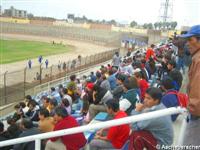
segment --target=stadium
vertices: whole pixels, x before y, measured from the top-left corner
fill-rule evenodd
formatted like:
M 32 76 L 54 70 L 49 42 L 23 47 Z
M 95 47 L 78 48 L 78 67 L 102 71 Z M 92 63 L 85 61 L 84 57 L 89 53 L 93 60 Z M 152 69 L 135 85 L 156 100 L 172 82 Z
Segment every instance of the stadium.
M 25 9 L 21 10 L 13 7 L 1 9 L 0 22 L 1 27 L 0 46 L 1 51 L 0 70 L 0 150 L 98 150 L 109 150 L 113 149 L 130 150 L 148 150 L 180 148 L 185 149 L 200 149 L 199 142 L 199 137 L 193 134 L 199 135 L 199 110 L 200 102 L 198 90 L 200 84 L 196 85 L 195 82 L 200 82 L 198 73 L 199 49 L 200 25 L 176 29 L 177 22 L 166 22 L 169 17 L 166 10 L 170 11 L 171 2 L 163 0 L 166 4 L 163 20 L 159 22 L 139 24 L 133 21 L 129 24 L 120 23 L 114 20 L 108 21 L 91 20 L 85 17 L 78 17 L 68 13 L 67 20 L 48 17 L 38 17 L 28 13 Z M 186 140 L 187 135 L 190 139 Z

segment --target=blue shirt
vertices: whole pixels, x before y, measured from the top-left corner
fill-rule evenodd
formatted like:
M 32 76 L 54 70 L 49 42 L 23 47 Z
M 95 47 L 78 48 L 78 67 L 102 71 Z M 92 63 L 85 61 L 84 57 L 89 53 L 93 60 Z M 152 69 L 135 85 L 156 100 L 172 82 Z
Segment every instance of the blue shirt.
M 113 74 L 114 75 L 110 75 L 108 78 L 108 80 L 110 84 L 111 90 L 113 90 L 117 87 L 117 83 L 115 75 L 117 74 Z

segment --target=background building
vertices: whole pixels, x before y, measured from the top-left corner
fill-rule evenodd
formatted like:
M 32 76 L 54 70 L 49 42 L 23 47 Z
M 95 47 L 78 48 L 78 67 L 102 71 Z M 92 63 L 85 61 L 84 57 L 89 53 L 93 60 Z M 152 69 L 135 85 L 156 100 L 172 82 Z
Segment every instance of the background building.
M 10 9 L 6 9 L 4 10 L 4 14 L 3 15 L 7 17 L 11 17 L 22 18 L 27 18 L 27 11 L 23 10 L 20 10 L 16 9 L 12 6 L 11 5 Z

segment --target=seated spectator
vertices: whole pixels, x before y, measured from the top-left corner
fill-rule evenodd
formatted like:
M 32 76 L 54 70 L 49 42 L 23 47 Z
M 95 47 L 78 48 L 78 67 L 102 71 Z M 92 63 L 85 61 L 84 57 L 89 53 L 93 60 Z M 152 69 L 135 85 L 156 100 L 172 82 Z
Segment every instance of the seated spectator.
M 31 100 L 31 102 L 30 100 L 28 105 L 29 109 L 27 113 L 26 112 L 25 117 L 27 117 L 32 121 L 39 121 L 38 110 L 39 112 L 39 106 L 37 105 L 36 104 L 35 100 Z
M 13 118 L 8 118 L 7 121 L 8 126 L 9 125 L 7 129 L 7 136 L 9 139 L 13 139 L 18 138 L 22 131 L 21 130 L 19 126 L 15 121 Z
M 182 75 L 180 71 L 176 69 L 176 62 L 172 60 L 170 62 L 169 60 L 167 67 L 169 71 L 168 75 L 172 78 L 175 82 L 174 81 L 175 90 L 179 91 L 182 85 L 183 76 Z
M 63 98 L 69 99 L 68 100 L 69 102 L 72 107 L 73 100 L 72 102 L 72 97 L 68 94 L 68 90 L 65 88 L 63 88 L 62 95 L 63 93 Z
M 61 98 L 59 92 L 58 93 L 54 87 L 51 87 L 51 98 L 52 98 L 56 99 L 58 104 L 62 103 L 61 102 Z
M 93 99 L 94 103 L 93 101 L 94 104 L 91 104 L 89 107 L 89 119 L 90 117 L 89 121 L 91 121 L 98 113 L 104 111 L 102 112 L 106 112 L 106 108 L 105 103 L 109 100 L 113 98 L 113 96 L 110 91 L 107 90 L 97 85 L 94 85 L 93 90 Z
M 85 137 L 83 133 L 76 133 L 78 134 L 67 135 L 59 137 L 52 138 L 47 142 L 45 150 L 78 150 L 84 147 L 86 143 L 86 141 Z M 54 120 L 56 121 L 55 128 L 54 126 L 54 131 L 55 131 L 72 128 L 74 127 L 78 127 L 79 126 L 77 121 L 72 116 L 68 115 L 68 114 L 65 108 L 61 107 L 57 107 L 55 110 Z
M 53 131 L 55 123 L 53 117 L 50 117 L 49 111 L 45 108 L 41 108 L 39 111 L 39 120 L 40 118 L 39 123 L 39 129 L 40 131 L 46 133 L 44 132 L 49 132 Z
M 24 137 L 34 135 L 36 134 L 40 134 L 41 132 L 36 128 L 34 128 L 32 121 L 29 119 L 22 119 L 22 120 L 20 125 L 23 130 L 23 132 L 21 133 L 19 137 Z M 35 150 L 35 141 L 31 141 L 31 142 L 22 143 L 20 144 L 14 145 L 14 150 Z
M 138 82 L 141 93 L 141 100 L 144 100 L 145 93 L 146 91 L 149 87 L 149 86 L 148 82 L 144 79 L 142 78 L 142 74 L 139 72 L 135 72 L 134 75 L 136 78 Z
M 99 85 L 100 87 L 102 80 L 102 74 L 101 73 L 97 71 L 96 74 L 97 79 L 96 80 L 95 84 Z
M 130 81 L 126 80 L 128 81 L 124 81 L 123 84 L 123 88 L 124 92 L 121 98 L 120 99 L 119 103 L 120 107 L 120 110 L 124 111 L 128 114 L 126 115 L 130 115 L 131 111 L 135 108 L 136 102 L 139 101 L 139 97 L 136 89 L 133 89 L 132 86 L 133 86 Z
M 50 112 L 50 116 L 54 116 L 55 112 L 56 105 L 57 107 L 58 105 L 58 104 L 56 100 L 55 99 L 51 99 L 50 102 L 49 106 Z
M 116 77 L 117 86 L 112 92 L 113 96 L 115 99 L 119 99 L 122 95 L 124 91 L 123 90 L 123 83 L 126 79 L 126 76 L 122 74 L 117 74 Z
M 19 104 L 24 114 L 25 113 L 28 111 L 28 108 L 26 104 L 24 103 L 26 102 L 20 102 Z
M 107 90 L 111 91 L 110 83 L 109 82 L 106 77 L 106 75 L 102 75 L 102 81 L 100 85 L 101 87 Z
M 123 124 L 125 125 L 114 126 L 109 128 L 106 136 L 103 135 L 103 129 L 97 132 L 97 133 L 94 140 L 91 141 L 90 145 L 90 149 L 92 150 L 109 149 L 121 149 L 129 137 L 130 128 L 128 124 Z M 114 116 L 114 119 L 118 119 L 122 118 L 127 117 L 127 115 L 124 111 L 120 111 L 119 108 L 119 102 L 114 99 L 113 99 L 106 102 L 107 112 L 112 116 Z M 107 130 L 106 128 L 105 130 Z
M 96 82 L 97 77 L 93 74 L 95 73 L 93 72 L 90 73 L 91 82 L 94 82 L 92 83 Z
M 24 115 L 24 114 L 22 109 L 20 105 L 18 104 L 14 106 L 15 112 L 12 118 L 14 118 L 12 119 L 16 122 L 25 116 Z
M 3 122 L 0 122 L 0 142 L 3 141 L 8 140 L 8 138 L 7 138 L 4 130 L 4 126 Z
M 25 102 L 27 106 L 29 102 L 29 101 L 33 99 L 32 98 L 31 95 L 26 95 L 25 98 Z
M 136 122 L 137 123 L 132 124 L 132 130 L 133 130 L 131 135 L 130 138 L 129 150 L 142 150 L 145 148 L 149 150 L 153 150 L 156 149 L 156 145 L 159 144 L 160 146 L 164 145 L 166 146 L 170 146 L 173 142 L 173 129 L 172 122 L 170 116 L 164 116 L 162 117 L 148 120 Z M 143 113 L 155 111 L 165 109 L 166 107 L 161 103 L 162 93 L 160 89 L 156 88 L 148 88 L 146 92 L 144 102 L 144 104 L 139 103 L 138 105 L 137 103 L 136 109 L 132 111 L 132 115 L 142 114 Z
M 45 96 L 45 97 L 42 98 L 42 103 L 43 105 L 42 106 L 48 110 L 50 113 L 50 98 L 49 98 Z
M 108 79 L 110 86 L 111 90 L 114 90 L 115 89 L 117 85 L 116 79 L 115 75 L 116 77 L 116 73 L 114 73 L 114 69 L 110 69 L 112 70 L 109 70 L 109 75 Z
M 64 98 L 63 100 L 62 98 L 61 105 L 61 106 L 65 108 L 70 116 L 71 112 L 72 109 L 68 100 L 69 99 Z
M 161 101 L 165 106 L 165 107 L 169 108 L 171 107 L 175 107 L 179 106 L 178 100 L 176 95 L 172 93 L 169 92 L 176 92 L 174 93 L 178 92 L 174 89 L 173 81 L 174 80 L 169 77 L 164 79 L 161 82 L 161 86 L 162 88 L 165 92 L 164 96 L 162 97 Z M 172 115 L 171 117 L 172 121 L 175 121 L 178 115 Z

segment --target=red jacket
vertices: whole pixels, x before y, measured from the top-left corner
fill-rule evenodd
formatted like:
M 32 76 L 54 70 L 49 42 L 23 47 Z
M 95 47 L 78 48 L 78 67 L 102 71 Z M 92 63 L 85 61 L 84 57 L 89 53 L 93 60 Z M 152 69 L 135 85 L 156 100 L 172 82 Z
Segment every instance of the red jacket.
M 59 139 L 60 138 L 61 138 L 61 140 L 66 147 L 67 150 L 78 150 L 83 147 L 86 143 L 86 141 L 85 137 L 83 133 L 76 133 L 78 134 L 66 135 L 66 136 L 51 138 L 50 140 L 53 142 Z M 71 116 L 66 116 L 68 117 L 62 118 L 64 119 L 60 121 L 55 125 L 54 130 L 55 131 L 60 130 L 67 129 L 75 127 L 78 127 L 79 126 L 77 121 Z
M 141 91 L 141 99 L 144 100 L 146 90 L 149 88 L 149 84 L 148 83 L 145 79 L 141 79 L 139 82 L 139 86 Z

